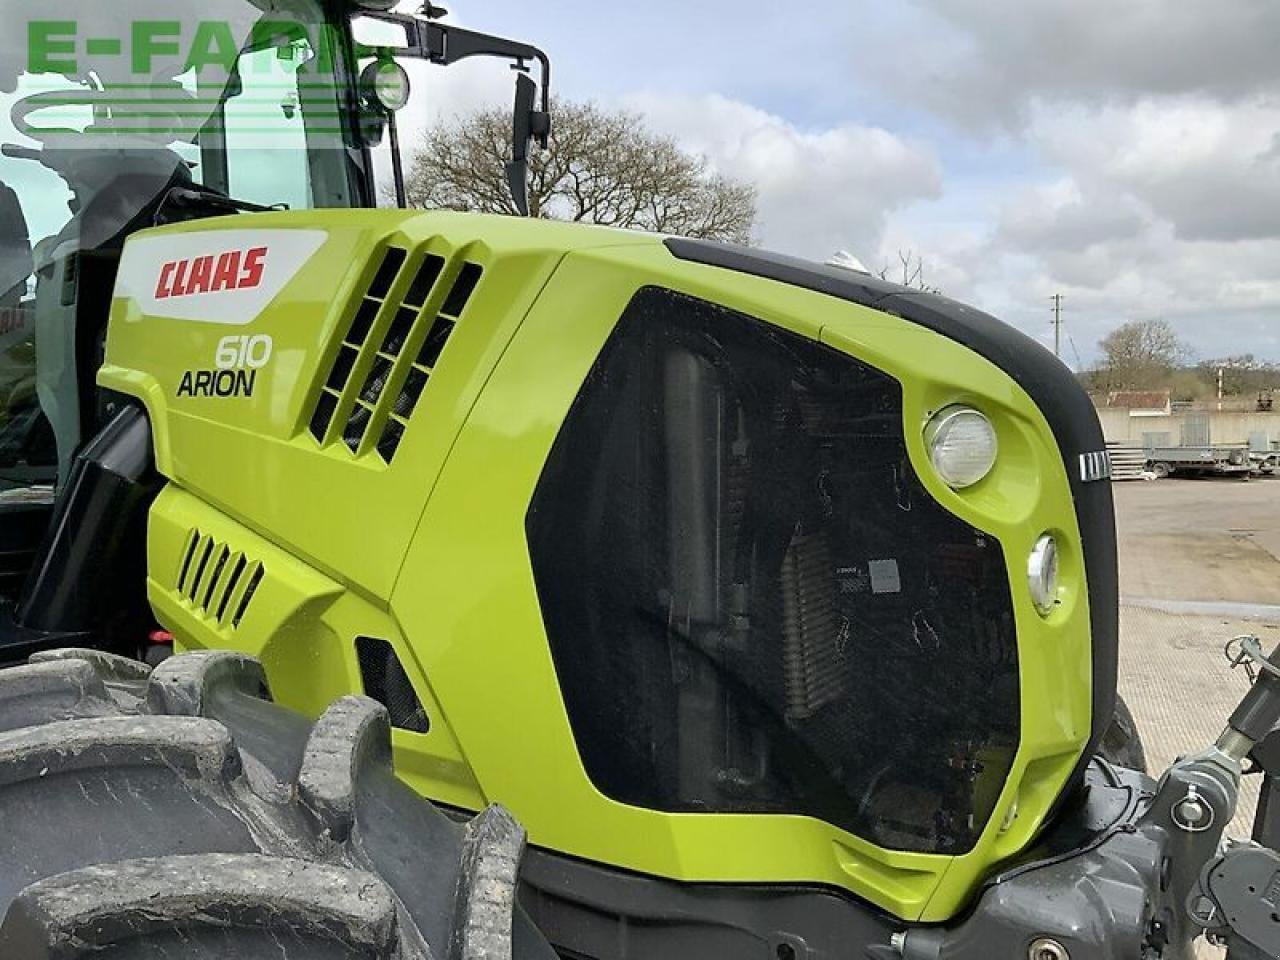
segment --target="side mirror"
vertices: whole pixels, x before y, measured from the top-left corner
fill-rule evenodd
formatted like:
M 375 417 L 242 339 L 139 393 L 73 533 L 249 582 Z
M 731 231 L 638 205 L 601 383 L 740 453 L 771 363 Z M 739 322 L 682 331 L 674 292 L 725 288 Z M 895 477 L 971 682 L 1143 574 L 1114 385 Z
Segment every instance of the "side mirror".
M 549 142 L 550 118 L 546 111 L 535 109 L 537 86 L 527 73 L 519 72 L 517 76 L 513 114 L 512 143 L 512 159 L 506 166 L 508 185 L 514 204 L 521 215 L 529 216 L 528 195 L 528 154 L 530 142 L 536 139 L 544 149 Z

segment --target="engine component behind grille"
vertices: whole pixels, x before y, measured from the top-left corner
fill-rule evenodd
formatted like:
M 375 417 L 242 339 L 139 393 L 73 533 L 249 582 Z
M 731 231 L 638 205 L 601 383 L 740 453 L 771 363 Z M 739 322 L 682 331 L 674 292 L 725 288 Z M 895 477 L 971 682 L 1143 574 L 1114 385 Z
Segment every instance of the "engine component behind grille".
M 834 604 L 835 583 L 827 535 L 821 531 L 814 533 L 797 533 L 788 548 L 781 570 L 783 657 L 787 721 L 807 719 L 844 695 L 846 666 L 841 655 L 839 640 L 839 622 Z

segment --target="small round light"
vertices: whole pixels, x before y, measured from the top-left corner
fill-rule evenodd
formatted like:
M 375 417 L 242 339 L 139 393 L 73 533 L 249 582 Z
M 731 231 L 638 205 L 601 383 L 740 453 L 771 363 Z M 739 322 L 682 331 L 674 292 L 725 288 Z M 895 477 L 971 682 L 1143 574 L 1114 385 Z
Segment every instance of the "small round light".
M 1038 612 L 1043 616 L 1049 616 L 1058 600 L 1058 590 L 1059 555 L 1057 542 L 1051 534 L 1044 534 L 1038 540 L 1032 550 L 1028 559 L 1028 584 L 1032 600 Z
M 389 59 L 378 59 L 363 70 L 361 81 L 366 94 L 387 112 L 396 112 L 407 105 L 410 95 L 410 80 L 407 71 L 396 61 Z
M 968 487 L 983 479 L 993 468 L 997 454 L 997 437 L 993 426 L 986 416 L 973 408 L 961 406 L 950 406 L 940 411 L 931 418 L 925 428 L 925 441 L 933 467 L 948 485 L 956 489 Z

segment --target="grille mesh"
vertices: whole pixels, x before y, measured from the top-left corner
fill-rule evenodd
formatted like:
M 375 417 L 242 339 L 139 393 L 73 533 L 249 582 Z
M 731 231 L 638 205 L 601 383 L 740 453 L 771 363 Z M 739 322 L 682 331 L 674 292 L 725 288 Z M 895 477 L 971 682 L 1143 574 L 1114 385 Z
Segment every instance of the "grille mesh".
M 430 727 L 429 719 L 392 645 L 383 639 L 362 636 L 356 638 L 355 645 L 365 693 L 386 707 L 392 727 L 426 734 Z
M 323 447 L 340 440 L 353 457 L 374 454 L 387 464 L 392 462 L 412 415 L 450 337 L 482 277 L 483 267 L 465 260 L 453 272 L 445 258 L 429 252 L 418 259 L 402 248 L 387 248 L 365 295 L 355 304 L 350 325 L 325 375 L 309 417 L 310 434 Z M 436 292 L 446 274 L 452 274 L 447 290 Z

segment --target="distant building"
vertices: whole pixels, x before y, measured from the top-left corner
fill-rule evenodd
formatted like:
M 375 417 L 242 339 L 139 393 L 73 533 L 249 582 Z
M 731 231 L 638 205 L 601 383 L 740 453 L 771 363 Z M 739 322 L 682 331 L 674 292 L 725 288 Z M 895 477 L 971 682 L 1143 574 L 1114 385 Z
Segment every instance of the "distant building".
M 1113 391 L 1108 394 L 1105 405 L 1107 408 L 1127 410 L 1130 417 L 1149 417 L 1168 416 L 1171 412 L 1170 390 L 1131 391 Z

